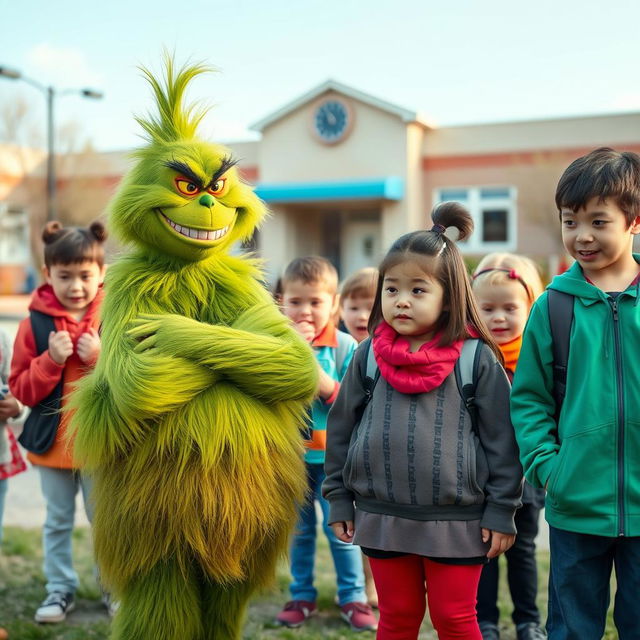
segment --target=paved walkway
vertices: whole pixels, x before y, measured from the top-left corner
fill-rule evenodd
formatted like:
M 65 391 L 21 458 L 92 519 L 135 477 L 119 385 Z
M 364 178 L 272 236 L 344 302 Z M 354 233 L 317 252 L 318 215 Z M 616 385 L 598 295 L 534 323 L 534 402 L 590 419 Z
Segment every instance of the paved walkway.
M 44 502 L 42 498 L 37 470 L 30 467 L 28 471 L 15 477 L 10 480 L 9 491 L 6 501 L 4 521 L 6 525 L 12 525 L 24 527 L 41 527 L 44 521 Z M 13 337 L 17 329 L 19 319 L 26 316 L 29 296 L 0 296 L 0 327 L 4 328 Z M 542 513 L 540 521 L 540 533 L 537 539 L 538 546 L 542 549 L 548 549 L 548 528 Z M 82 500 L 79 494 L 77 501 L 76 522 L 83 527 L 88 525 L 82 504 Z

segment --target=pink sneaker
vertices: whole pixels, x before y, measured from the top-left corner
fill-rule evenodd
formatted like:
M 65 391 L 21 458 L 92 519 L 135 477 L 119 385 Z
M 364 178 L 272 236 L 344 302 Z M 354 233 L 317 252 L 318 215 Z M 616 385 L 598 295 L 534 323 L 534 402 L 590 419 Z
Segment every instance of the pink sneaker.
M 316 609 L 316 604 L 310 601 L 294 600 L 286 603 L 283 609 L 276 618 L 277 623 L 290 628 L 296 628 L 302 625 L 309 617 L 315 613 Z
M 371 605 L 361 602 L 350 602 L 340 608 L 342 617 L 350 626 L 353 631 L 375 631 L 378 627 L 378 622 L 372 611 Z

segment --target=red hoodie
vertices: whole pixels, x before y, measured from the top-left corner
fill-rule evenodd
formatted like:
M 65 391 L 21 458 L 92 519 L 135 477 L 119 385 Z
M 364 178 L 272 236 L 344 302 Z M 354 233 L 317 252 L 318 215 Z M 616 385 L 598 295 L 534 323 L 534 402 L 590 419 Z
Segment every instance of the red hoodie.
M 9 386 L 14 396 L 27 406 L 32 407 L 44 400 L 53 390 L 61 378 L 63 379 L 63 396 L 61 405 L 64 406 L 67 397 L 73 390 L 73 383 L 88 372 L 95 363 L 86 364 L 81 361 L 76 351 L 69 357 L 64 365 L 57 364 L 51 357 L 48 350 L 38 355 L 29 317 L 20 322 L 14 346 Z M 52 316 L 57 331 L 67 330 L 75 347 L 80 336 L 91 328 L 99 329 L 99 310 L 103 295 L 102 286 L 94 299 L 89 305 L 83 318 L 78 321 L 71 314 L 58 300 L 49 284 L 44 284 L 34 292 L 29 308 Z M 31 463 L 43 466 L 68 469 L 73 468 L 72 455 L 65 441 L 65 432 L 69 417 L 69 413 L 62 413 L 55 441 L 51 448 L 43 454 L 28 453 L 28 459 Z

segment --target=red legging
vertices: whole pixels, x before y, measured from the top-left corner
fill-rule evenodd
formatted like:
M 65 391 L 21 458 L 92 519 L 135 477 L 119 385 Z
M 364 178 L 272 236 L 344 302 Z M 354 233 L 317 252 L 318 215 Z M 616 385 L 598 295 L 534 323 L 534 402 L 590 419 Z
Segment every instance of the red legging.
M 369 558 L 379 599 L 380 618 L 376 640 L 416 640 L 426 610 L 425 591 L 428 601 L 430 618 L 440 640 L 460 639 L 471 640 L 482 640 L 476 617 L 476 596 L 482 565 L 450 565 L 439 563 L 417 555 L 407 555 L 386 559 Z

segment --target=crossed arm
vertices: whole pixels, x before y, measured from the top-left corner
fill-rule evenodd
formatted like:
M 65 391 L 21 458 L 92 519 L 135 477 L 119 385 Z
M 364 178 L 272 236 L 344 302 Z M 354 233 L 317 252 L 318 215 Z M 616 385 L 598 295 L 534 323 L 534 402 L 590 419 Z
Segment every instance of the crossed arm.
M 171 357 L 183 359 L 213 376 L 231 381 L 249 395 L 256 397 L 267 403 L 273 403 L 292 400 L 304 401 L 313 397 L 317 386 L 317 367 L 311 350 L 288 326 L 277 310 L 270 303 L 249 309 L 239 316 L 232 326 L 214 325 L 175 315 L 158 315 L 144 314 L 134 321 L 128 335 L 139 341 L 134 350 L 140 356 L 155 353 L 154 357 Z
M 73 429 L 76 433 L 75 451 L 79 461 L 90 468 L 134 444 L 142 441 L 155 419 L 188 403 L 199 394 L 224 379 L 238 386 L 243 392 L 258 398 L 267 404 L 290 401 L 301 402 L 312 398 L 318 382 L 314 354 L 288 326 L 275 307 L 269 304 L 251 308 L 240 315 L 232 327 L 209 324 L 174 314 L 142 314 L 106 330 L 102 340 L 106 347 L 95 371 L 82 381 L 70 407 L 74 410 Z

